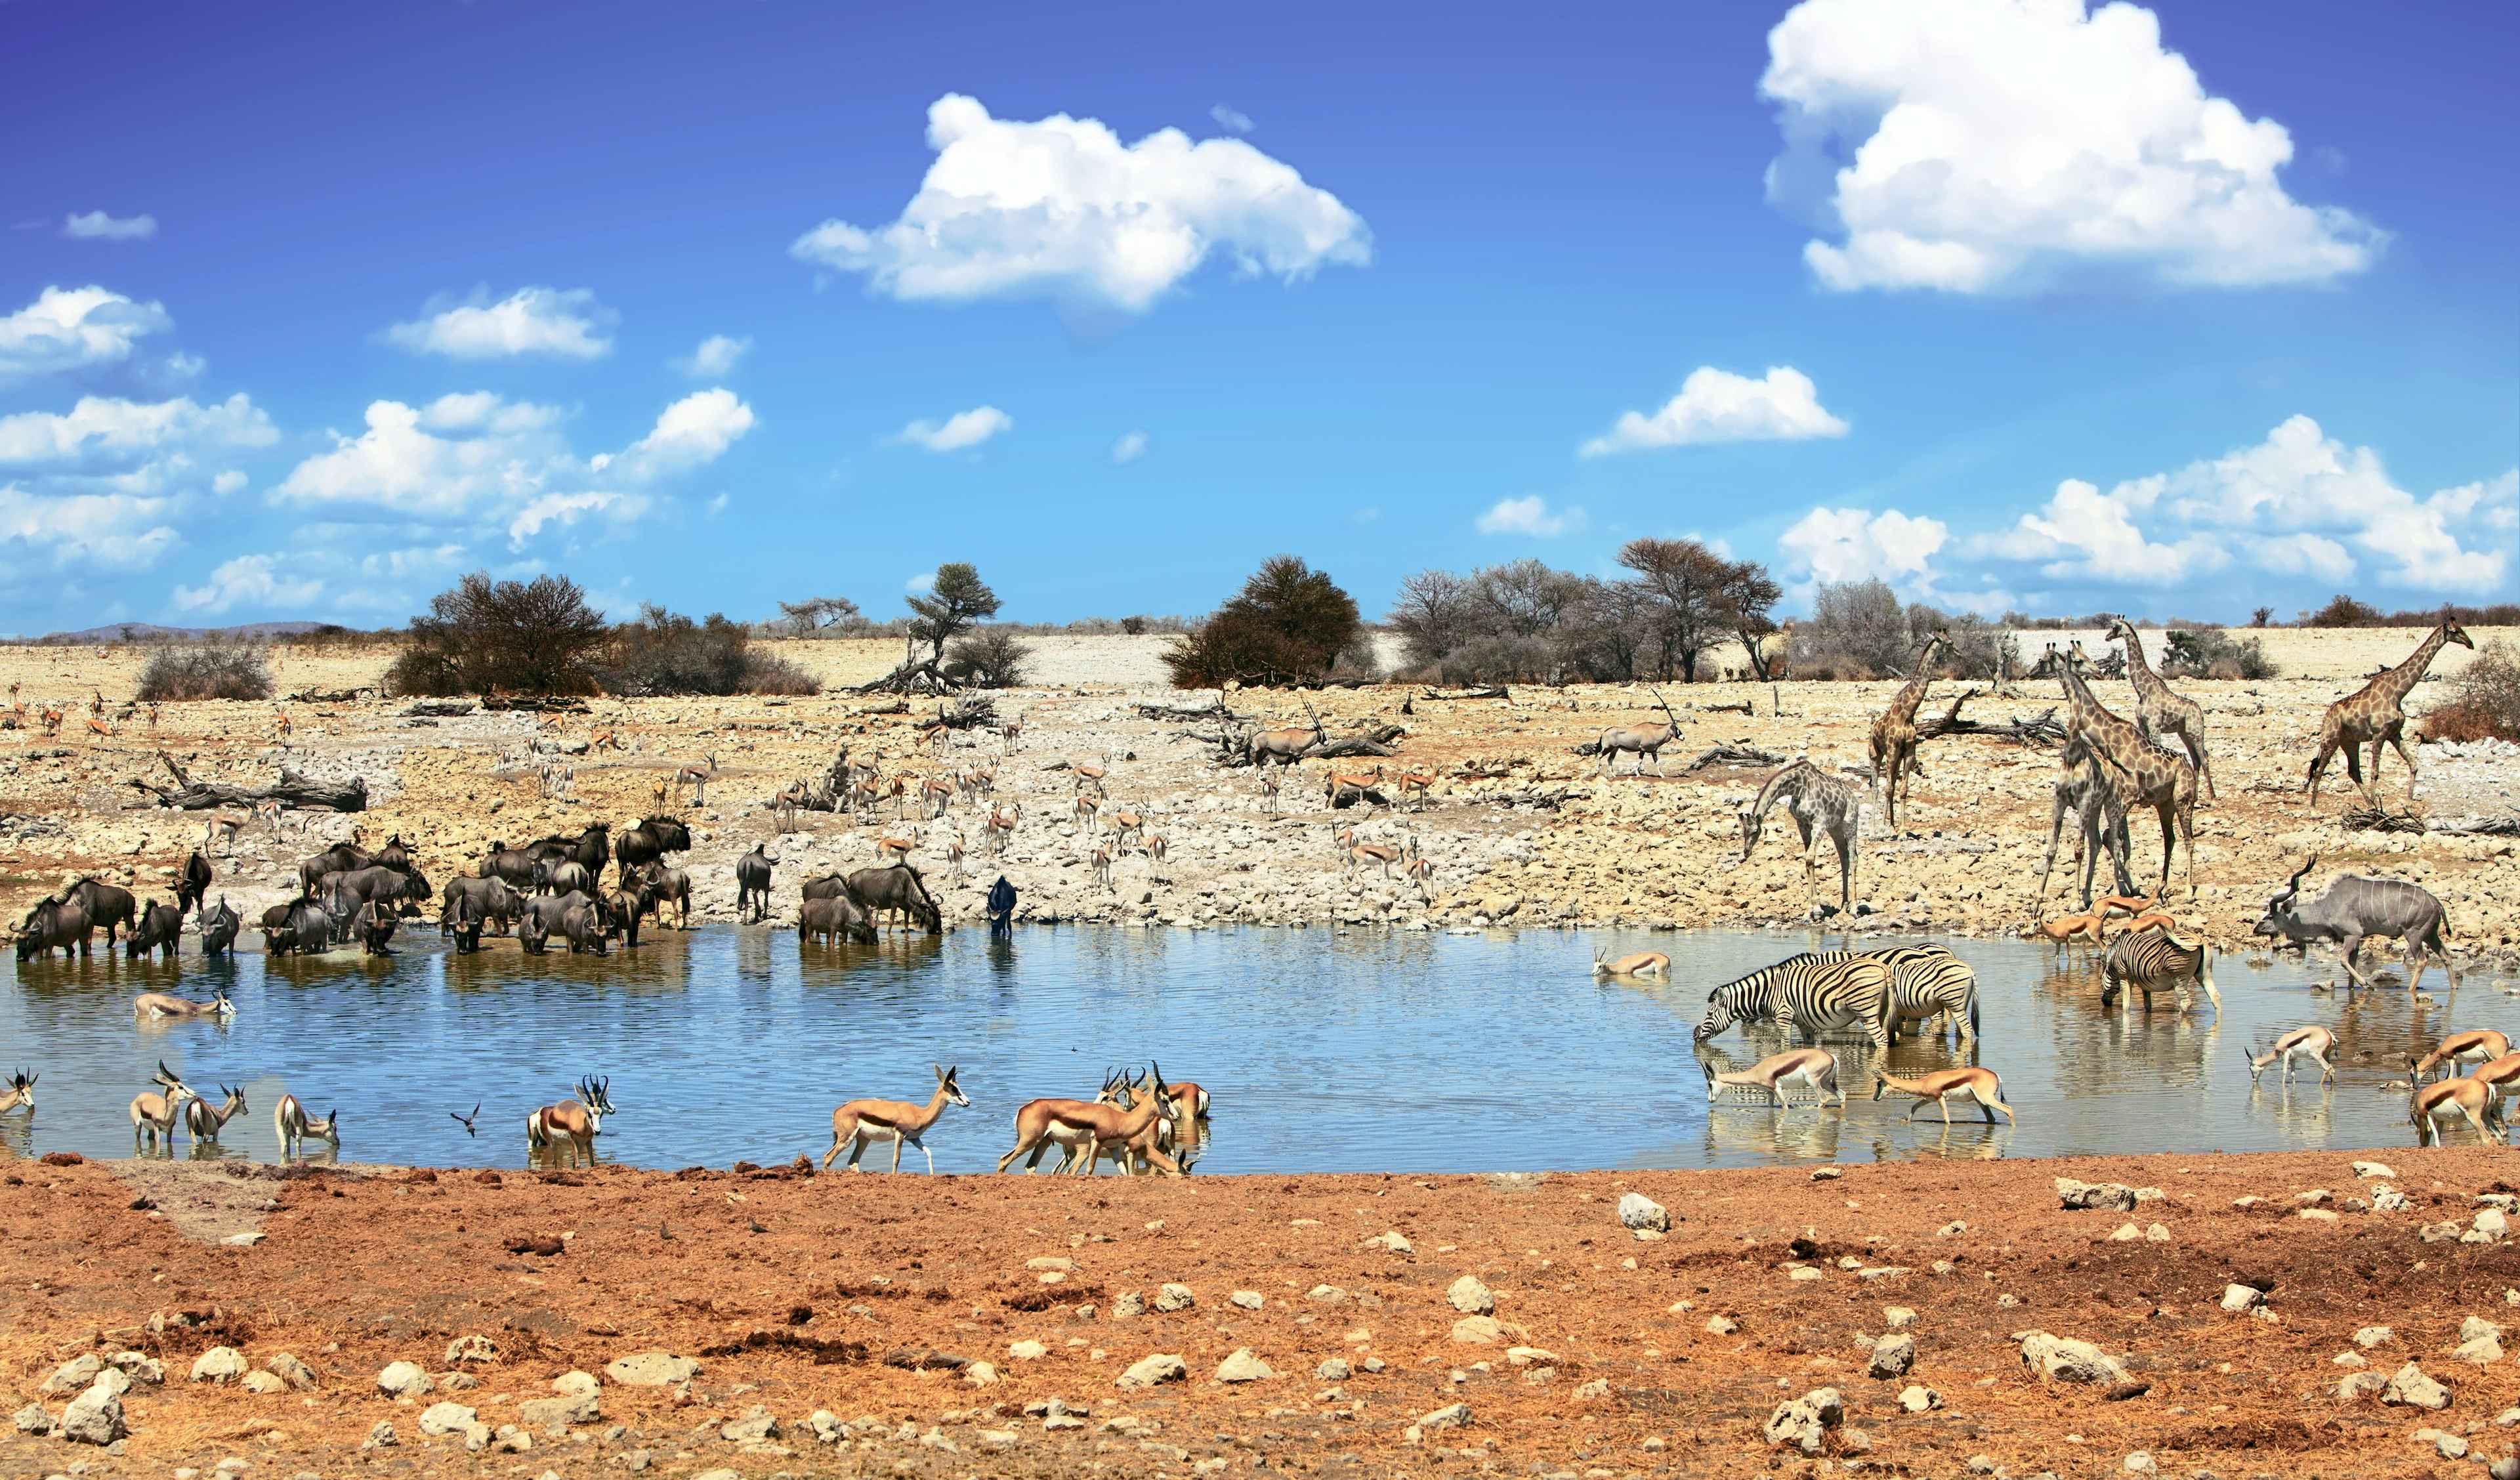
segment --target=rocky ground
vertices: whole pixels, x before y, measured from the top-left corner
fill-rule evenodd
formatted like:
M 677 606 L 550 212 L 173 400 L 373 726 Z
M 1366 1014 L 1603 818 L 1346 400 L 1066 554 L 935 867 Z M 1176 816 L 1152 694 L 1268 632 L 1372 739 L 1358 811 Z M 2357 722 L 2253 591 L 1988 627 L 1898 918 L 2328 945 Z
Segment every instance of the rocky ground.
M 371 811 L 248 826 L 214 863 L 221 888 L 248 919 L 294 887 L 294 863 L 337 837 L 404 835 L 432 881 L 472 869 L 485 847 L 644 815 L 678 766 L 717 759 L 704 801 L 668 796 L 697 826 L 691 868 L 700 919 L 733 918 L 733 859 L 762 841 L 779 862 L 776 919 L 792 921 L 796 882 L 828 870 L 872 865 L 878 836 L 917 834 L 915 859 L 959 920 L 976 919 L 985 885 L 1001 872 L 1021 891 L 1023 917 L 1184 926 L 1213 922 L 1380 921 L 1407 928 L 1614 922 L 1673 927 L 1797 920 L 1837 892 L 1833 859 L 1807 890 L 1788 820 L 1778 814 L 1756 857 L 1741 863 L 1736 816 L 1772 766 L 1689 763 L 1720 742 L 1856 766 L 1891 684 L 1712 684 L 1665 689 L 1685 726 L 1659 776 L 1605 776 L 1571 749 L 1605 726 L 1657 716 L 1644 686 L 1514 691 L 1510 698 L 1443 702 L 1396 685 L 1313 695 L 1333 738 L 1394 723 L 1408 728 L 1388 768 L 1429 765 L 1441 775 L 1422 810 L 1327 807 L 1320 761 L 1300 767 L 1272 816 L 1252 772 L 1218 767 L 1202 722 L 1148 715 L 1142 704 L 1195 707 L 1217 697 L 1163 689 L 1155 675 L 1163 638 L 1044 639 L 1037 687 L 998 696 L 1024 728 L 1012 753 L 995 734 L 962 733 L 940 758 L 921 751 L 915 735 L 932 700 L 897 714 L 871 698 L 597 700 L 588 715 L 417 717 L 374 696 L 165 705 L 155 728 L 136 714 L 108 736 L 80 735 L 83 706 L 57 740 L 19 731 L 0 749 L 0 909 L 14 911 L 82 870 L 163 893 L 170 870 L 202 839 L 203 815 L 150 807 L 130 780 L 168 781 L 160 751 L 197 777 L 267 784 L 282 764 L 318 779 L 366 778 Z M 2291 679 L 2182 685 L 2206 707 L 2220 795 L 2199 807 L 2194 899 L 2173 894 L 2182 929 L 2243 947 L 2268 896 L 2312 853 L 2321 861 L 2309 888 L 2348 869 L 2414 879 L 2444 899 L 2462 951 L 2506 959 L 2520 940 L 2520 838 L 2350 830 L 2340 819 L 2360 799 L 2336 772 L 2314 809 L 2299 788 L 2324 706 L 2416 638 L 2394 631 L 2274 632 Z M 1868 815 L 1857 895 L 1884 928 L 2008 934 L 2061 906 L 2038 901 L 2056 767 L 2052 752 L 1981 738 L 1936 740 L 1896 830 Z M 989 767 L 995 789 L 924 822 L 889 804 L 861 817 L 804 813 L 797 832 L 778 833 L 768 799 L 788 782 L 820 775 L 842 746 L 906 779 Z M 2436 830 L 2513 817 L 2520 749 L 2488 743 L 2423 747 L 2414 803 Z M 0 648 L 0 672 L 37 702 L 129 694 L 141 657 L 125 650 Z M 374 685 L 387 653 L 285 656 L 280 680 L 293 694 L 340 694 Z M 1352 826 L 1359 841 L 1417 841 L 1434 867 L 1426 891 L 1373 868 L 1343 872 L 1336 830 Z M 832 683 L 878 673 L 898 651 L 884 643 L 780 644 Z M 1168 849 L 1119 848 L 1109 887 L 1093 877 L 1091 855 L 1116 810 L 1138 809 Z M 1997 722 L 2055 703 L 2051 684 L 1972 698 L 1964 715 Z M 1302 724 L 1295 695 L 1225 695 L 1237 714 Z M 1074 815 L 1077 763 L 1108 768 L 1101 824 Z M 990 807 L 1021 808 L 1021 824 L 1003 857 L 989 856 L 980 822 Z M 2138 878 L 2156 875 L 2160 836 L 2148 816 L 2135 824 Z M 2408 805 L 2405 772 L 2392 755 L 2382 784 L 2393 810 Z M 544 795 L 543 767 L 571 767 L 566 796 Z M 1969 686 L 1943 682 L 1923 709 L 1933 715 Z M 970 875 L 953 879 L 945 846 L 960 838 Z M 2125 685 L 2103 684 L 2103 698 L 2133 710 Z M 2437 681 L 2417 690 L 2416 711 L 2443 693 Z M 608 730 L 623 748 L 589 748 Z
M 824 1175 L 770 1169 L 546 1173 L 14 1163 L 0 1181 L 0 1378 L 18 1421 L 0 1434 L 0 1474 L 338 1476 L 1211 1475 L 1270 1470 L 1336 1476 L 1709 1474 L 2482 1476 L 2512 1471 L 2520 1378 L 2501 1332 L 2520 1321 L 2520 1261 L 2510 1252 L 2506 1152 L 2457 1148 L 2387 1153 L 2388 1166 L 2324 1152 L 1489 1177 L 1267 1176 L 1180 1182 Z

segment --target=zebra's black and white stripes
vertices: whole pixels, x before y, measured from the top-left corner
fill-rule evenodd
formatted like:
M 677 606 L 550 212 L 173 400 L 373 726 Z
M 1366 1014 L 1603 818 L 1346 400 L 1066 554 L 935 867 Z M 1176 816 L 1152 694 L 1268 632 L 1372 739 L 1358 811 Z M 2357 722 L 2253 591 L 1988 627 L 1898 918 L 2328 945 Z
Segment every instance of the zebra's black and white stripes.
M 1889 1045 L 1893 984 L 1889 965 L 1869 953 L 1833 952 L 1800 955 L 1750 973 L 1710 992 L 1706 1016 L 1693 1032 L 1701 1044 L 1737 1022 L 1772 1021 L 1779 1031 L 1807 1033 L 1816 1041 L 1828 1030 L 1864 1032 L 1877 1052 L 1886 1052 Z
M 2176 991 L 2178 1008 L 2184 1012 L 2190 1005 L 2189 982 L 2199 985 L 2219 1012 L 2222 1004 L 2211 971 L 2213 950 L 2210 944 L 2190 943 L 2158 928 L 2124 933 L 2112 944 L 2103 964 L 2102 1008 L 2112 1007 L 2130 984 L 2142 994 L 2147 1011 L 2155 992 L 2167 988 Z

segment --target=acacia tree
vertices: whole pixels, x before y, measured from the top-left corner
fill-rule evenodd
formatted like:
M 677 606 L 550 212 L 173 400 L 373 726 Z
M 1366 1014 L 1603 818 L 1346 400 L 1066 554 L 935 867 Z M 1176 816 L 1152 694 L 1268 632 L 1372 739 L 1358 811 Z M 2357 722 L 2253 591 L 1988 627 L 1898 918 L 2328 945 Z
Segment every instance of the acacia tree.
M 1646 538 L 1630 541 L 1619 553 L 1619 564 L 1637 573 L 1635 583 L 1649 600 L 1663 672 L 1677 671 L 1684 681 L 1694 682 L 1697 660 L 1704 651 L 1737 633 L 1736 608 L 1731 591 L 1748 582 L 1753 571 L 1762 580 L 1766 572 L 1754 562 L 1732 562 L 1695 539 Z
M 1325 572 L 1311 570 L 1300 558 L 1282 555 L 1270 558 L 1198 630 L 1183 638 L 1164 652 L 1163 659 L 1177 687 L 1212 687 L 1231 681 L 1250 685 L 1277 685 L 1318 682 L 1361 633 L 1357 603 Z
M 941 662 L 947 644 L 966 630 L 997 613 L 1002 602 L 980 578 L 973 563 L 946 562 L 938 566 L 927 594 L 908 596 L 907 603 L 914 614 L 909 626 L 911 639 L 930 646 L 928 666 L 931 671 Z
M 494 581 L 485 570 L 464 575 L 456 587 L 432 599 L 430 613 L 411 620 L 407 645 L 387 671 L 387 686 L 398 695 L 438 695 L 509 693 L 539 695 L 590 694 L 596 690 L 595 662 L 609 641 L 610 630 L 604 617 L 586 604 L 584 590 L 562 575 L 542 575 L 529 582 Z
M 1772 676 L 1771 664 L 1762 645 L 1763 640 L 1778 630 L 1771 612 L 1783 594 L 1781 588 L 1769 574 L 1765 566 L 1753 561 L 1736 562 L 1730 577 L 1721 588 L 1721 598 L 1729 609 L 1733 632 L 1742 644 L 1758 681 L 1768 681 Z
M 796 603 L 779 602 L 779 605 L 787 622 L 797 635 L 803 636 L 826 628 L 847 624 L 861 617 L 857 603 L 843 597 L 818 597 Z

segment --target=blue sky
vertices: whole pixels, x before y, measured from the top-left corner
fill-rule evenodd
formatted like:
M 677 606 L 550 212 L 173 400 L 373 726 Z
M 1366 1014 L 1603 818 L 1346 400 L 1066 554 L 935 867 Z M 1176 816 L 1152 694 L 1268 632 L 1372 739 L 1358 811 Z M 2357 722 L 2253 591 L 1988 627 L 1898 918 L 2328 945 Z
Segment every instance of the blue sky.
M 1278 6 L 1246 13 L 969 6 L 904 16 L 800 3 L 168 6 L 24 1 L 0 8 L 0 43 L 34 64 L 1 100 L 0 632 L 116 621 L 400 620 L 464 569 L 567 571 L 616 609 L 643 600 L 759 618 L 781 598 L 843 594 L 887 616 L 918 571 L 970 559 L 1024 620 L 1207 610 L 1267 554 L 1299 553 L 1380 610 L 1405 573 L 1531 556 L 1597 572 L 1636 534 L 1696 534 L 1771 562 L 1791 589 L 1871 574 L 1945 605 L 2239 618 L 2351 590 L 2388 605 L 2511 599 L 2520 582 L 2520 291 L 2507 8 L 2227 3 L 2092 10 L 2062 0 L 1585 8 Z

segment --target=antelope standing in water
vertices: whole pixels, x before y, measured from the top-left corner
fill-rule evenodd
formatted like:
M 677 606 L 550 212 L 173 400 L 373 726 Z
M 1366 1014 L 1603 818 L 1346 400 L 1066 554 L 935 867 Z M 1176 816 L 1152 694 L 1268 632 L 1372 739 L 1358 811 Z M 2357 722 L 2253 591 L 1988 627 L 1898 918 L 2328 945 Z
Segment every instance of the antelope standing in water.
M 185 1100 L 198 1098 L 161 1060 L 153 1082 L 166 1093 L 143 1092 L 130 1102 L 129 1115 L 134 1130 L 135 1151 L 139 1149 L 145 1137 L 149 1146 L 154 1149 L 161 1138 L 171 1153 L 173 1134 Z
M 1913 1097 L 1907 1113 L 1912 1119 L 1917 1107 L 1927 1102 L 1939 1103 L 1944 1125 L 1951 1124 L 1951 1104 L 1956 1099 L 1976 1104 L 1985 1122 L 1991 1124 L 2000 1110 L 2008 1122 L 2018 1123 L 2002 1095 L 2000 1078 L 1994 1071 L 1977 1065 L 1932 1071 L 1912 1079 L 1901 1078 L 1877 1068 L 1872 1099 L 1877 1101 L 1889 1091 Z
M 852 1144 L 846 1166 L 851 1171 L 860 1170 L 860 1157 L 868 1144 L 889 1140 L 893 1147 L 890 1171 L 898 1173 L 904 1144 L 919 1147 L 926 1158 L 928 1174 L 934 1174 L 932 1151 L 923 1145 L 922 1135 L 935 1123 L 948 1103 L 968 1107 L 969 1102 L 956 1083 L 956 1068 L 933 1065 L 938 1085 L 929 1101 L 923 1106 L 907 1102 L 867 1099 L 849 1101 L 832 1112 L 833 1142 L 821 1166 L 828 1171 L 844 1142 Z
M 2336 1041 L 2334 1033 L 2323 1026 L 2313 1025 L 2294 1029 L 2278 1037 L 2263 1052 L 2249 1054 L 2247 1061 L 2253 1084 L 2257 1083 L 2266 1068 L 2281 1062 L 2281 1082 L 2289 1085 L 2294 1075 L 2296 1057 L 2307 1057 L 2320 1066 L 2322 1085 L 2332 1080 L 2334 1072 L 2331 1056 Z
M 2506 1035 L 2498 1030 L 2484 1029 L 2452 1033 L 2419 1060 L 2409 1054 L 2407 1057 L 2411 1079 L 2419 1084 L 2436 1065 L 2443 1066 L 2446 1075 L 2455 1075 L 2461 1065 L 2481 1064 L 2510 1054 L 2510 1042 Z
M 2409 1099 L 2408 1117 L 2417 1130 L 2419 1147 L 2441 1144 L 2444 1126 L 2462 1119 L 2476 1132 L 2481 1144 L 2497 1140 L 2490 1126 L 2498 1099 L 2492 1087 L 2473 1077 L 2454 1077 L 2416 1088 Z
M 1608 959 L 1605 953 L 1596 950 L 1592 971 L 1596 978 L 1613 976 L 1652 976 L 1668 981 L 1671 962 L 1667 954 L 1656 952 L 1634 953 L 1614 960 Z
M 6 1086 L 0 1086 L 0 1114 L 33 1110 L 34 1102 L 33 1085 L 40 1076 L 22 1068 L 16 1072 Z
M 208 1002 L 197 1002 L 158 993 L 142 993 L 134 999 L 134 1017 L 146 1019 L 169 1018 L 211 1017 L 223 1020 L 234 1016 L 236 1009 L 222 987 Z
M 576 1084 L 577 1099 L 538 1108 L 528 1115 L 526 1125 L 530 1154 L 554 1145 L 565 1145 L 572 1167 L 581 1154 L 589 1165 L 594 1161 L 594 1143 L 601 1130 L 601 1117 L 612 1110 L 608 1099 L 608 1078 L 600 1081 L 587 1076 Z
M 1034 1099 L 1019 1107 L 1013 1120 L 1018 1142 L 997 1164 L 1001 1174 L 1018 1157 L 1030 1153 L 1026 1163 L 1027 1176 L 1036 1168 L 1042 1154 L 1052 1145 L 1082 1148 L 1084 1160 L 1080 1175 L 1095 1175 L 1103 1145 L 1119 1146 L 1137 1139 L 1160 1116 L 1171 1117 L 1175 1106 L 1157 1067 L 1151 1069 L 1153 1093 L 1126 1111 L 1107 1103 L 1057 1099 Z
M 1783 1092 L 1789 1086 L 1807 1087 L 1818 1093 L 1817 1104 L 1825 1104 L 1832 1096 L 1842 1108 L 1846 1099 L 1838 1080 L 1836 1058 L 1824 1050 L 1804 1047 L 1765 1057 L 1746 1070 L 1718 1073 L 1704 1058 L 1699 1061 L 1707 1079 L 1710 1102 L 1717 1100 L 1727 1087 L 1752 1088 L 1765 1092 L 1771 1104 L 1789 1108 L 1792 1102 Z
M 215 1106 L 205 1099 L 197 1097 L 185 1102 L 183 1117 L 184 1124 L 196 1147 L 205 1141 L 215 1143 L 225 1124 L 248 1108 L 242 1089 L 221 1086 L 223 1100 Z
M 275 1132 L 280 1142 L 284 1162 L 292 1154 L 303 1154 L 303 1143 L 310 1138 L 322 1141 L 338 1152 L 338 1108 L 322 1120 L 311 1117 L 302 1104 L 292 1094 L 284 1093 L 274 1109 Z

